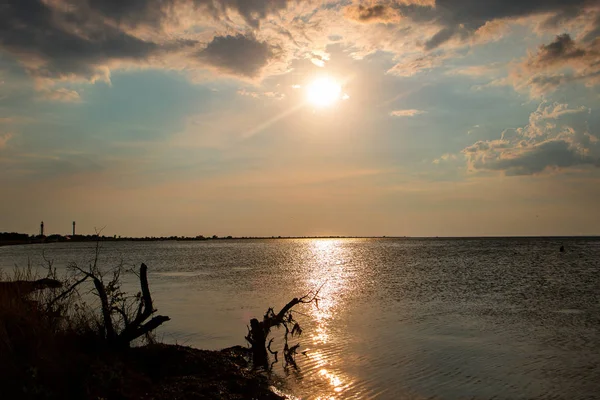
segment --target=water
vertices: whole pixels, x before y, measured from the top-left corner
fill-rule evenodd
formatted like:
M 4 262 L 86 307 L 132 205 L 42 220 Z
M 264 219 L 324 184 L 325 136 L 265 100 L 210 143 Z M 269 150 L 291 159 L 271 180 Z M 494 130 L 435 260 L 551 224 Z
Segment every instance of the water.
M 113 266 L 121 262 L 134 265 L 144 262 L 149 266 L 151 287 L 158 311 L 173 318 L 158 333 L 163 340 L 212 350 L 244 343 L 249 318 L 262 315 L 270 305 L 278 309 L 291 299 L 321 286 L 319 308 L 312 305 L 299 307 L 297 317 L 304 329 L 298 371 L 275 369 L 296 396 L 308 399 L 397 398 L 420 399 L 579 399 L 598 398 L 600 391 L 600 239 L 408 239 L 270 240 L 138 243 L 120 242 L 102 244 L 100 265 Z M 0 268 L 11 270 L 14 264 L 41 264 L 43 254 L 61 268 L 73 260 L 84 266 L 93 256 L 93 243 L 75 243 L 0 247 Z M 135 284 L 134 276 L 127 276 L 128 285 Z M 557 251 L 563 243 L 567 252 Z

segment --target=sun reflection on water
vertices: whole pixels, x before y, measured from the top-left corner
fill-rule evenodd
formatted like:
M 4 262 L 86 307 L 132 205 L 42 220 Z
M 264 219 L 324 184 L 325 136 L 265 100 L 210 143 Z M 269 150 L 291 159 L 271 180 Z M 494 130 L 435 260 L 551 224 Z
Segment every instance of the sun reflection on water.
M 309 312 L 314 324 L 311 330 L 310 341 L 314 348 L 307 350 L 307 364 L 314 379 L 319 381 L 320 393 L 314 393 L 316 399 L 339 399 L 344 390 L 352 385 L 352 379 L 348 377 L 343 377 L 333 372 L 336 366 L 342 362 L 336 341 L 340 340 L 332 330 L 332 326 L 336 311 L 344 306 L 344 297 L 349 289 L 349 280 L 352 274 L 348 267 L 350 257 L 341 240 L 331 239 L 312 240 L 309 246 L 313 261 L 310 269 L 307 273 L 307 286 L 313 288 L 320 287 L 318 304 L 313 305 Z
M 331 368 L 327 368 L 331 364 L 336 363 L 331 360 L 326 358 L 321 351 L 315 349 L 308 357 L 314 362 L 314 366 L 312 369 L 315 373 L 314 379 L 321 382 L 313 387 L 318 388 L 322 388 L 322 390 L 317 390 L 315 399 L 337 399 L 345 389 L 349 388 L 352 384 L 352 380 L 348 378 L 344 378 L 339 374 L 333 372 Z
M 341 392 L 343 389 L 343 383 L 341 379 L 336 375 L 334 373 L 330 372 L 326 369 L 320 369 L 319 374 L 323 376 L 329 380 L 332 387 L 335 392 Z
M 344 257 L 344 253 L 340 246 L 340 240 L 315 240 L 311 242 L 311 250 L 314 260 L 313 268 L 308 279 L 309 286 L 316 287 L 320 287 L 319 298 L 319 302 L 312 308 L 311 313 L 315 322 L 315 333 L 311 334 L 313 344 L 327 344 L 329 340 L 328 325 L 334 311 L 338 304 L 339 297 L 342 293 L 346 282 L 345 272 L 343 267 Z

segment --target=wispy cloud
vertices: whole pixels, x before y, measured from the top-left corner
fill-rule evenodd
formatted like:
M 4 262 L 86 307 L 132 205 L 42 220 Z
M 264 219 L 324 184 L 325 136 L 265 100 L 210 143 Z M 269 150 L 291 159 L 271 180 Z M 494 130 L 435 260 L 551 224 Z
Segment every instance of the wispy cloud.
M 237 91 L 237 93 L 238 95 L 256 98 L 258 98 L 260 95 L 261 94 L 255 91 L 249 91 L 245 89 L 241 89 Z
M 397 117 L 412 117 L 426 113 L 427 112 L 423 110 L 411 109 L 405 109 L 401 110 L 395 110 L 390 112 L 390 116 Z
M 450 161 L 457 160 L 458 158 L 459 157 L 455 154 L 450 153 L 446 153 L 437 159 L 433 160 L 432 164 L 439 164 Z
M 457 75 L 471 77 L 490 77 L 498 74 L 502 72 L 502 68 L 503 66 L 498 63 L 493 64 L 477 65 L 459 67 L 446 71 L 446 75 Z
M 433 54 L 422 55 L 418 55 L 404 59 L 388 70 L 387 73 L 398 76 L 405 77 L 410 77 L 422 72 L 442 66 L 445 59 L 449 57 L 449 55 L 443 54 Z
M 284 98 L 285 98 L 285 94 L 283 93 L 272 91 L 263 91 L 261 92 L 257 91 L 253 91 L 242 88 L 237 91 L 237 94 L 241 96 L 256 98 L 270 98 L 280 100 Z
M 76 103 L 81 101 L 80 95 L 77 91 L 64 88 L 59 88 L 57 89 L 53 89 L 45 90 L 42 94 L 42 98 L 47 100 L 63 102 L 70 103 Z

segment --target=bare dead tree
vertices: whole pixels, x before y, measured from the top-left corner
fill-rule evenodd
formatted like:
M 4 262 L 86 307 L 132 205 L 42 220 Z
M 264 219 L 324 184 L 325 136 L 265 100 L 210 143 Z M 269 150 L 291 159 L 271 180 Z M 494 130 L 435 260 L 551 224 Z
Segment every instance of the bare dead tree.
M 137 311 L 134 319 L 128 323 L 126 318 L 126 322 L 125 329 L 119 334 L 119 338 L 127 344 L 140 337 L 149 333 L 165 322 L 171 319 L 167 316 L 155 316 L 146 322 L 156 311 L 153 307 L 153 303 L 148 285 L 147 272 L 147 266 L 142 263 L 141 265 L 139 278 L 141 287 L 141 297 L 139 300 Z M 126 314 L 124 310 L 120 312 L 125 316 Z
M 320 289 L 310 292 L 302 297 L 293 299 L 284 306 L 279 312 L 275 313 L 273 307 L 269 308 L 263 317 L 262 322 L 255 318 L 251 319 L 248 329 L 248 334 L 245 338 L 251 346 L 254 367 L 262 367 L 266 369 L 270 368 L 268 355 L 267 351 L 275 356 L 275 362 L 277 362 L 277 351 L 272 351 L 270 347 L 273 341 L 272 337 L 267 346 L 267 340 L 272 328 L 279 328 L 283 326 L 285 330 L 284 339 L 284 359 L 287 365 L 297 366 L 294 359 L 296 352 L 300 345 L 299 344 L 289 347 L 287 338 L 302 335 L 302 329 L 299 324 L 294 318 L 292 311 L 293 307 L 302 304 L 314 303 L 318 307 L 318 297 Z
M 139 273 L 141 292 L 132 297 L 128 297 L 120 288 L 120 275 L 123 268 L 119 267 L 114 269 L 111 279 L 105 283 L 102 274 L 97 265 L 97 255 L 89 270 L 85 270 L 73 263 L 70 267 L 83 277 L 67 290 L 73 290 L 75 286 L 80 284 L 87 280 L 91 280 L 94 286 L 93 292 L 98 296 L 100 303 L 102 322 L 100 329 L 103 337 L 114 347 L 128 347 L 132 341 L 146 335 L 170 319 L 168 316 L 159 315 L 152 317 L 156 311 L 154 307 L 148 283 L 147 272 L 148 267 L 142 262 Z

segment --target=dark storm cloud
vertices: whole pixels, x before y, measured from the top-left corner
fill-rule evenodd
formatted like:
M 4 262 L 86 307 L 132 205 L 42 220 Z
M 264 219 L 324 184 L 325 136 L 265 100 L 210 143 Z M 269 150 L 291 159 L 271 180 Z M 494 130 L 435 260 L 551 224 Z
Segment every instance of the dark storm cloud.
M 431 50 L 436 48 L 440 45 L 444 43 L 453 37 L 458 31 L 457 27 L 453 26 L 444 28 L 439 31 L 425 43 L 425 50 Z
M 407 5 L 405 1 L 397 0 L 397 5 L 403 16 L 411 19 L 416 22 L 436 22 L 442 27 L 425 45 L 426 49 L 431 50 L 443 44 L 454 37 L 459 32 L 472 33 L 489 22 L 504 19 L 511 19 L 547 13 L 551 14 L 545 26 L 549 28 L 555 28 L 561 23 L 565 22 L 582 14 L 587 6 L 591 7 L 597 5 L 596 1 L 582 0 L 489 0 L 485 1 L 477 0 L 436 0 L 435 7 L 420 6 L 413 4 Z
M 143 24 L 160 25 L 177 7 L 188 6 L 207 13 L 215 18 L 221 18 L 226 17 L 228 11 L 233 11 L 239 13 L 251 27 L 257 28 L 260 22 L 270 14 L 286 9 L 290 0 L 86 0 L 67 0 L 72 3 L 87 3 L 91 9 L 96 10 L 115 21 L 121 23 L 127 23 L 131 25 Z
M 139 39 L 105 23 L 101 20 L 84 14 L 76 6 L 60 13 L 43 2 L 36 0 L 9 0 L 0 5 L 0 48 L 16 56 L 31 73 L 39 77 L 59 77 L 73 75 L 78 75 L 90 78 L 96 74 L 95 67 L 114 60 L 141 61 L 161 49 L 157 44 Z
M 269 61 L 275 57 L 275 53 L 273 47 L 265 42 L 261 42 L 251 35 L 243 35 L 239 34 L 234 36 L 229 35 L 225 36 L 217 36 L 198 55 L 199 59 L 217 69 L 230 74 L 239 75 L 252 78 L 257 76 L 263 67 L 267 65 Z
M 126 23 L 132 25 L 136 25 L 141 23 L 152 25 L 158 25 L 166 18 L 169 11 L 175 3 L 174 1 L 156 0 L 88 0 L 87 3 L 91 9 L 95 10 L 118 23 Z
M 576 59 L 583 59 L 592 55 L 589 50 L 585 50 L 578 47 L 569 34 L 563 34 L 558 36 L 557 36 L 555 40 L 549 44 L 540 46 L 537 55 L 528 61 L 528 66 L 532 68 L 543 68 Z
M 513 75 L 519 80 L 519 78 L 529 77 L 527 84 L 532 91 L 541 95 L 552 91 L 566 83 L 580 81 L 591 87 L 600 83 L 600 38 L 592 41 L 581 40 L 577 42 L 568 34 L 561 34 L 550 43 L 540 46 L 537 52 L 529 54 Z
M 536 14 L 549 13 L 563 13 L 567 10 L 575 10 L 580 9 L 586 5 L 590 5 L 594 2 L 586 0 L 489 0 L 485 1 L 477 0 L 436 0 L 436 8 L 443 14 L 446 21 L 464 25 L 475 30 L 488 22 L 496 19 L 522 17 Z
M 131 30 L 141 26 L 153 28 L 157 35 L 165 24 L 177 24 L 176 8 L 182 6 L 218 18 L 226 18 L 227 13 L 231 11 L 239 13 L 251 27 L 258 27 L 259 21 L 269 15 L 287 7 L 288 0 L 58 0 L 6 0 L 0 4 L 0 50 L 12 54 L 34 77 L 51 79 L 72 78 L 96 79 L 107 75 L 110 68 L 119 63 L 142 63 L 174 53 L 199 47 L 199 43 L 193 40 L 173 40 L 154 35 L 161 39 L 141 39 Z M 200 55 L 210 64 L 232 73 L 253 76 L 274 54 L 270 46 L 249 36 L 216 37 Z M 227 54 L 228 50 L 235 54 Z
M 222 10 L 225 9 L 233 9 L 243 16 L 247 23 L 255 28 L 259 26 L 260 21 L 270 14 L 286 9 L 291 0 L 221 0 L 211 1 L 201 0 L 200 3 L 212 3 L 212 6 Z

